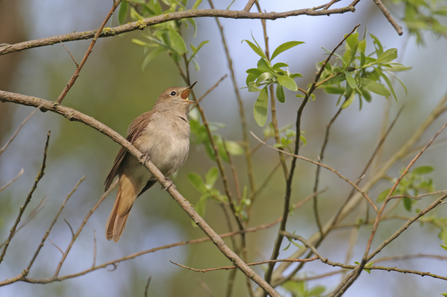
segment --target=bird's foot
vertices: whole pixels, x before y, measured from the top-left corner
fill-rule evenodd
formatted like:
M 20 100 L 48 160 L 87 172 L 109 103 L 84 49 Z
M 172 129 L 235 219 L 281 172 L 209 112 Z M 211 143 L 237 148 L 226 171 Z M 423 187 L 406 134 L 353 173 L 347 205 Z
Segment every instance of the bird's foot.
M 142 165 L 144 165 L 150 158 L 148 154 L 146 153 L 144 154 L 140 157 L 139 163 Z
M 174 184 L 173 186 L 173 183 L 168 177 L 164 177 L 166 178 L 164 179 L 170 183 L 165 187 L 162 189 L 166 191 L 172 186 L 175 190 L 176 188 Z

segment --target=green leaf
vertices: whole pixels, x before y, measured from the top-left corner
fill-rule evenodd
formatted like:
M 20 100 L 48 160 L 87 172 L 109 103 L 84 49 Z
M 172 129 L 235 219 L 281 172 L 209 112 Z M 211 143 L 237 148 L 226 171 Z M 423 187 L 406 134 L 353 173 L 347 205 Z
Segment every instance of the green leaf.
M 199 192 L 204 193 L 208 190 L 206 188 L 201 178 L 198 174 L 194 173 L 189 173 L 187 177 L 190 182 Z
M 277 70 L 283 67 L 288 67 L 289 65 L 285 63 L 281 62 L 279 62 L 273 65 L 273 67 L 274 70 Z
M 186 22 L 187 20 L 194 28 L 194 32 L 193 37 L 196 37 L 197 29 L 196 23 L 194 19 L 192 18 L 186 18 Z
M 215 182 L 218 176 L 218 171 L 217 167 L 214 167 L 210 168 L 206 175 L 206 183 L 209 185 L 214 185 Z
M 404 197 L 403 199 L 404 207 L 407 211 L 411 211 L 412 203 L 411 199 L 407 197 Z
M 389 96 L 391 94 L 390 93 L 383 85 L 376 82 L 370 79 L 364 78 L 360 78 L 361 83 L 363 87 L 364 87 L 370 91 L 379 95 L 385 96 Z
M 197 8 L 202 2 L 202 0 L 196 0 L 196 2 L 194 4 L 191 9 L 193 10 L 197 9 Z
M 350 72 L 346 71 L 344 72 L 346 79 L 346 80 L 349 85 L 352 89 L 357 89 L 357 84 L 354 78 Z
M 390 49 L 385 52 L 378 57 L 375 63 L 379 64 L 382 63 L 387 63 L 392 61 L 396 59 L 398 55 L 397 53 L 397 49 L 395 48 L 391 48 L 393 49 Z
M 300 44 L 302 44 L 305 42 L 297 41 L 289 41 L 291 42 L 286 42 L 277 47 L 274 51 L 271 57 L 271 61 L 272 60 L 278 55 L 283 52 Z
M 148 44 L 138 39 L 132 39 L 131 41 L 136 44 L 141 46 L 145 46 Z
M 354 49 L 358 47 L 358 43 L 359 43 L 358 39 L 359 33 L 352 33 L 346 40 L 346 41 L 350 49 Z
M 244 151 L 241 145 L 234 141 L 227 140 L 225 141 L 226 147 L 226 148 L 229 154 L 234 155 L 242 155 Z
M 296 84 L 294 80 L 291 78 L 287 76 L 278 76 L 277 79 L 279 84 L 285 87 L 290 90 L 295 91 L 298 89 Z
M 142 20 L 145 18 L 139 14 L 133 7 L 130 7 L 130 17 L 135 20 Z
M 381 71 L 380 70 L 380 74 L 385 81 L 388 86 L 388 87 L 392 94 L 395 99 L 395 100 L 397 104 L 397 97 L 395 93 L 394 88 L 389 78 Z
M 179 33 L 174 29 L 170 29 L 168 32 L 171 43 L 172 49 L 176 51 L 179 55 L 184 55 L 182 54 L 186 53 L 186 46 L 183 39 Z
M 267 117 L 268 103 L 268 94 L 267 87 L 264 87 L 261 91 L 254 106 L 253 112 L 254 114 L 254 118 L 257 124 L 262 127 L 265 125 Z
M 370 35 L 373 40 L 374 45 L 375 45 L 377 56 L 378 56 L 382 55 L 383 51 L 383 47 L 380 42 L 378 38 L 372 34 L 370 34 Z
M 325 292 L 326 288 L 324 286 L 320 285 L 317 285 L 310 290 L 308 292 L 306 295 L 307 296 L 319 296 L 323 294 Z
M 345 109 L 350 106 L 353 102 L 355 98 L 356 93 L 354 90 L 350 95 L 348 99 L 344 102 L 341 108 L 344 109 Z
M 261 58 L 258 62 L 257 65 L 258 70 L 262 71 L 264 74 L 264 72 L 268 72 L 273 71 L 269 64 L 266 60 L 266 59 Z
M 289 76 L 293 79 L 299 77 L 303 77 L 303 75 L 299 73 L 293 73 Z
M 142 66 L 142 70 L 144 70 L 149 63 L 157 56 L 162 53 L 165 52 L 165 49 L 161 47 L 158 48 L 153 50 L 147 55 L 143 61 Z
M 446 250 L 447 250 L 447 246 L 445 245 L 439 245 Z M 447 294 L 441 294 L 445 296 L 447 295 Z
M 246 72 L 246 73 L 256 75 L 256 77 L 257 77 L 263 73 L 262 71 L 256 68 L 249 68 L 251 69 L 247 69 Z
M 386 198 L 391 190 L 391 188 L 387 188 L 389 189 L 386 189 L 381 192 L 376 200 L 376 202 L 380 203 L 381 202 L 385 201 Z
M 420 175 L 424 175 L 430 173 L 434 171 L 434 168 L 430 166 L 422 166 L 415 168 L 412 172 L 413 174 Z
M 128 2 L 126 1 L 122 1 L 120 5 L 120 9 L 118 15 L 118 20 L 120 24 L 123 24 L 126 18 L 128 9 Z
M 346 89 L 342 87 L 328 86 L 324 86 L 324 91 L 329 94 L 343 94 L 345 90 Z
M 277 98 L 279 102 L 284 103 L 285 101 L 285 96 L 283 87 L 281 85 L 277 85 L 276 90 L 276 98 Z
M 252 50 L 262 58 L 266 60 L 267 60 L 266 56 L 263 50 L 259 47 L 251 42 L 252 41 L 246 40 L 242 40 L 245 41 L 252 49 Z
M 189 59 L 189 61 L 193 59 L 201 48 L 202 47 L 206 44 L 210 42 L 208 40 L 204 40 L 206 41 L 203 41 L 199 44 L 197 48 L 195 47 L 191 44 L 190 46 L 193 51 L 193 53 Z

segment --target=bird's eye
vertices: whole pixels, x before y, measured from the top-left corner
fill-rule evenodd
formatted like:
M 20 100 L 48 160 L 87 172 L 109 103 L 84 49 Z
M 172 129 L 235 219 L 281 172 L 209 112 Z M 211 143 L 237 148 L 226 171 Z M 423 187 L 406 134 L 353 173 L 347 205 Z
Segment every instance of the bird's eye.
M 174 92 L 173 90 L 170 94 L 171 96 L 175 96 L 176 94 L 175 90 Z

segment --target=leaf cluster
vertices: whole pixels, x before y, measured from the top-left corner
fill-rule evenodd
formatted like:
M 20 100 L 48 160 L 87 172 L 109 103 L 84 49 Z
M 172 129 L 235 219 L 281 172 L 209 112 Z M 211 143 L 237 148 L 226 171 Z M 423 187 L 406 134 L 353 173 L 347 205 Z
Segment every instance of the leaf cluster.
M 371 102 L 373 93 L 386 97 L 392 95 L 397 102 L 397 97 L 392 83 L 389 77 L 394 72 L 402 71 L 411 69 L 393 61 L 398 57 L 397 49 L 393 48 L 385 51 L 381 43 L 377 37 L 370 33 L 374 46 L 374 51 L 366 55 L 366 49 L 367 43 L 365 38 L 359 40 L 359 33 L 352 33 L 346 40 L 346 47 L 343 54 L 333 54 L 338 58 L 334 65 L 327 63 L 321 77 L 318 87 L 323 88 L 326 93 L 339 95 L 338 105 L 343 97 L 342 108 L 346 108 L 352 104 L 357 95 L 360 102 L 360 110 L 362 107 L 363 99 L 368 102 Z M 406 91 L 404 84 L 398 78 L 394 76 L 401 84 Z M 320 66 L 324 64 L 321 61 Z M 337 65 L 341 62 L 340 66 Z

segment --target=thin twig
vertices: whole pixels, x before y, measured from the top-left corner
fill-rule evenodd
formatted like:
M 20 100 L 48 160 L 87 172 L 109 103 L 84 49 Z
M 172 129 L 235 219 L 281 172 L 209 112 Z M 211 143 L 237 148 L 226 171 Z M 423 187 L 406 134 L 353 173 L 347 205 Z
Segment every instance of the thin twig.
M 63 219 L 64 221 L 68 226 L 71 232 L 72 238 L 74 237 L 74 233 L 73 229 L 67 220 L 65 218 Z
M 96 263 L 97 251 L 97 245 L 96 234 L 96 230 L 94 230 L 94 244 L 93 259 L 92 267 L 95 267 Z
M 258 1 L 256 0 L 249 0 L 243 10 L 245 12 L 249 12 L 254 4 L 256 4 L 254 3 Z
M 79 68 L 79 65 L 71 53 L 66 47 L 62 41 L 59 42 L 62 44 L 63 48 L 64 47 L 71 57 L 77 68 L 78 66 Z
M 24 120 L 17 129 L 15 133 L 12 136 L 0 150 L 0 155 L 2 155 L 2 154 L 15 138 L 18 134 L 22 128 L 31 117 L 41 106 L 38 106 L 32 111 L 28 117 L 24 119 Z
M 0 188 L 0 192 L 1 192 L 7 188 L 9 186 L 24 173 L 24 169 L 22 168 L 18 174 L 10 181 L 2 187 Z
M 51 239 L 49 239 L 50 243 L 60 251 L 63 256 L 63 252 L 62 249 L 55 244 Z M 26 273 L 28 273 L 27 271 Z
M 148 291 L 149 287 L 152 277 L 153 276 L 149 276 L 148 280 L 145 287 L 144 296 L 147 297 L 148 297 Z
M 283 213 L 283 217 L 275 243 L 272 253 L 271 260 L 275 259 L 279 256 L 279 252 L 283 239 L 283 235 L 280 234 L 280 231 L 285 231 L 288 217 L 287 214 L 289 210 L 290 200 L 292 189 L 292 184 L 297 158 L 299 152 L 300 144 L 299 140 L 301 135 L 301 119 L 303 110 L 309 99 L 316 87 L 316 85 L 322 74 L 324 70 L 326 65 L 329 61 L 332 56 L 335 52 L 343 43 L 360 25 L 356 25 L 351 32 L 347 34 L 342 40 L 333 50 L 322 64 L 320 69 L 317 73 L 315 77 L 314 81 L 309 88 L 297 112 L 296 125 L 296 135 L 295 147 L 292 162 L 290 168 L 286 185 L 286 191 L 285 195 Z M 271 283 L 272 274 L 273 272 L 274 264 L 269 264 L 269 265 L 265 274 L 265 280 L 269 283 Z
M 44 175 L 44 173 L 46 166 L 47 151 L 50 137 L 52 131 L 48 131 L 46 141 L 44 149 L 43 158 L 42 164 L 39 172 L 35 180 L 31 190 L 27 196 L 24 203 L 20 208 L 19 213 L 14 224 L 10 230 L 10 233 L 8 238 L 3 248 L 2 252 L 0 256 L 0 264 L 2 263 L 8 247 L 16 231 L 16 229 L 26 208 L 31 200 L 33 194 L 39 182 L 42 178 Z
M 74 192 L 76 191 L 78 186 L 85 180 L 86 176 L 83 176 L 74 187 L 70 193 L 69 193 L 60 207 L 58 212 L 57 213 L 50 226 L 42 238 L 41 242 L 29 263 L 27 267 L 23 272 L 23 276 L 26 276 L 31 268 L 41 249 L 44 245 L 45 240 L 46 240 L 49 235 L 59 216 L 65 206 L 65 205 Z M 62 250 L 61 253 L 63 254 Z M 112 187 L 114 187 L 113 184 Z
M 373 0 L 378 7 L 382 12 L 386 18 L 392 25 L 395 29 L 397 31 L 398 35 L 402 35 L 403 34 L 402 27 L 398 24 L 397 23 L 391 15 L 390 13 L 380 0 Z
M 274 138 L 277 144 L 280 144 L 281 142 L 279 134 L 277 119 L 276 112 L 276 98 L 274 93 L 273 84 L 269 84 L 269 89 L 270 97 L 272 122 Z M 263 27 L 263 32 L 265 47 L 265 54 L 268 60 L 270 60 L 269 47 L 269 38 L 267 34 L 267 27 L 266 20 L 261 19 L 262 29 Z M 286 181 L 288 178 L 288 172 L 287 165 L 285 162 L 285 158 L 283 153 L 279 152 L 279 157 L 283 171 L 285 179 Z M 255 4 L 259 12 L 263 12 L 258 1 Z
M 75 241 L 79 235 L 90 217 L 93 213 L 99 206 L 102 202 L 113 189 L 116 185 L 119 182 L 116 180 L 112 185 L 101 197 L 98 201 L 88 213 L 82 222 L 75 234 L 72 235 L 72 238 L 63 255 L 59 263 L 58 264 L 53 277 L 57 277 L 62 266 Z
M 312 160 L 302 156 L 293 154 L 286 151 L 282 150 L 283 153 L 294 157 L 294 158 L 303 160 L 322 167 L 334 173 L 353 187 L 366 198 L 366 199 L 374 209 L 377 213 L 378 211 L 377 206 L 376 206 L 368 195 L 354 183 L 345 177 L 333 168 L 321 163 Z M 262 143 L 266 146 L 274 150 L 281 150 L 272 146 L 271 146 L 264 142 L 252 132 L 251 133 L 258 141 Z
M 215 16 L 215 20 L 221 36 L 222 42 L 224 49 L 229 68 L 234 91 L 238 105 L 239 109 L 239 115 L 242 127 L 243 139 L 243 145 L 247 167 L 247 172 L 249 184 L 250 192 L 251 194 L 255 192 L 256 188 L 253 175 L 253 168 L 248 139 L 248 129 L 245 114 L 244 107 L 242 99 L 236 79 L 233 64 L 227 44 L 223 28 L 221 24 L 219 19 Z M 214 6 L 212 0 L 209 0 L 210 7 L 214 9 Z M 247 5 L 245 8 L 247 8 L 248 4 Z
M 78 64 L 77 67 L 74 73 L 61 93 L 56 101 L 56 103 L 60 104 L 67 94 L 75 82 L 82 68 L 86 62 L 93 49 L 93 48 L 103 29 L 109 19 L 112 15 L 116 8 L 118 7 L 122 0 L 116 0 L 113 5 L 111 9 L 98 30 L 97 30 L 93 39 L 92 40 L 88 49 L 79 65 Z M 62 40 L 58 40 L 61 42 L 62 44 Z M 73 60 L 75 59 L 72 56 Z M 76 61 L 74 62 L 77 64 Z
M 247 263 L 248 266 L 253 266 L 272 263 L 285 262 L 290 262 L 294 263 L 299 262 L 297 263 L 304 262 L 309 262 L 317 260 L 319 258 L 317 256 L 307 259 L 286 259 L 268 260 L 259 262 L 251 263 Z M 171 263 L 180 267 L 196 272 L 202 272 L 202 273 L 214 271 L 224 270 L 228 270 L 238 268 L 235 266 L 229 266 L 213 268 L 205 269 L 197 269 L 186 266 L 169 260 Z
M 197 103 L 200 103 L 202 100 L 203 99 L 212 91 L 229 75 L 226 74 L 220 78 L 216 83 L 215 85 L 214 85 L 201 96 L 197 101 Z
M 37 206 L 33 209 L 27 217 L 19 224 L 15 233 L 16 235 L 17 233 L 17 232 L 23 228 L 40 212 L 43 208 L 48 200 L 46 196 L 44 196 Z

